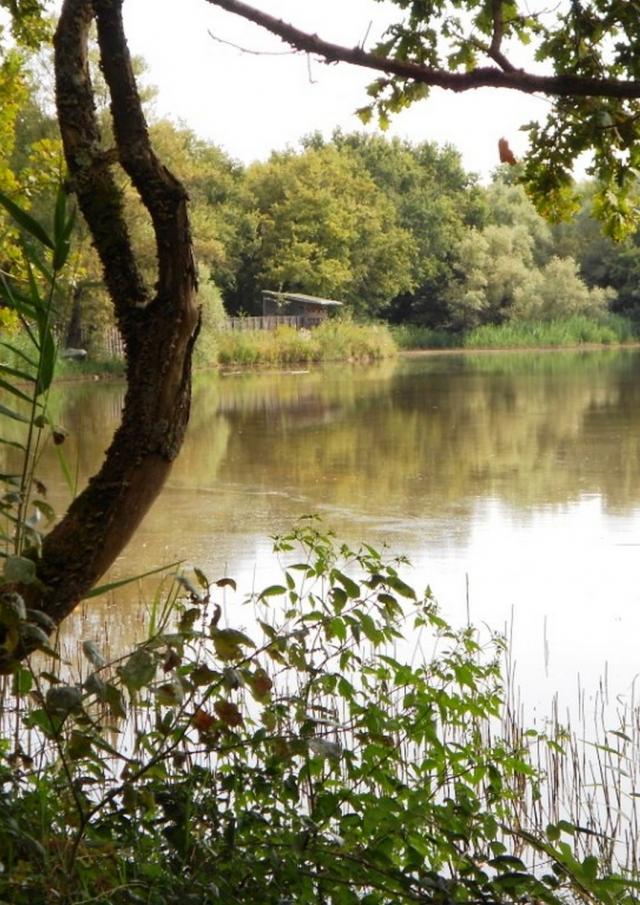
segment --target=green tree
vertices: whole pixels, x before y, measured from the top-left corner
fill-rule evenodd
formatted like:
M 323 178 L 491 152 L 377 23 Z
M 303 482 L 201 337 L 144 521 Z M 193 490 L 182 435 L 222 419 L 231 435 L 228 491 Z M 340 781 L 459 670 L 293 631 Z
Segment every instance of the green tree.
M 343 47 L 322 39 L 238 0 L 207 0 L 271 31 L 295 49 L 317 55 L 331 62 L 342 61 L 380 73 L 368 89 L 371 101 L 358 112 L 366 122 L 376 115 L 383 129 L 392 115 L 426 97 L 433 86 L 456 92 L 485 88 L 504 88 L 530 94 L 543 94 L 551 99 L 547 122 L 527 124 L 531 147 L 525 159 L 523 177 L 542 212 L 558 217 L 574 211 L 578 200 L 572 184 L 572 166 L 583 152 L 593 152 L 592 171 L 599 181 L 595 207 L 610 233 L 618 238 L 631 228 L 639 215 L 633 200 L 637 172 L 640 167 L 640 72 L 636 48 L 640 39 L 640 21 L 635 4 L 622 0 L 589 0 L 556 6 L 534 13 L 521 0 L 389 0 L 400 16 L 370 53 L 362 47 Z M 513 55 L 526 46 L 530 67 L 516 65 Z
M 356 315 L 372 315 L 401 292 L 411 287 L 416 247 L 413 237 L 399 225 L 394 205 L 363 169 L 350 151 L 329 146 L 273 155 L 267 163 L 254 165 L 247 171 L 247 186 L 254 229 L 254 241 L 245 265 L 255 284 L 251 302 L 257 302 L 260 289 L 295 290 L 344 300 Z M 246 286 L 249 281 L 245 275 L 242 283 Z
M 399 139 L 387 140 L 380 136 L 369 136 L 362 133 L 343 134 L 338 131 L 333 137 L 333 144 L 338 148 L 351 150 L 380 190 L 395 206 L 399 225 L 410 234 L 415 247 L 412 270 L 412 289 L 395 297 L 385 309 L 385 316 L 394 321 L 412 320 L 431 325 L 444 321 L 445 289 L 452 277 L 452 269 L 456 256 L 456 247 L 470 225 L 477 224 L 483 220 L 482 196 L 473 177 L 464 172 L 458 151 L 448 146 L 441 148 L 431 142 L 415 146 Z
M 595 316 L 603 312 L 616 296 L 611 288 L 589 288 L 579 275 L 577 261 L 568 255 L 561 257 L 551 252 L 555 251 L 551 227 L 537 212 L 520 185 L 510 185 L 499 177 L 486 192 L 485 199 L 489 221 L 483 230 L 472 230 L 461 239 L 456 248 L 455 276 L 446 290 L 449 321 L 457 328 L 469 328 L 488 323 L 495 324 L 514 319 L 549 320 L 580 314 Z
M 637 231 L 620 241 L 616 241 L 603 233 L 594 213 L 593 202 L 596 186 L 592 180 L 580 186 L 581 206 L 577 215 L 569 222 L 558 224 L 553 227 L 554 239 L 560 254 L 573 256 L 579 264 L 581 276 L 589 286 L 606 288 L 610 285 L 616 292 L 616 298 L 610 303 L 613 311 L 627 315 L 637 315 L 640 308 L 640 233 Z

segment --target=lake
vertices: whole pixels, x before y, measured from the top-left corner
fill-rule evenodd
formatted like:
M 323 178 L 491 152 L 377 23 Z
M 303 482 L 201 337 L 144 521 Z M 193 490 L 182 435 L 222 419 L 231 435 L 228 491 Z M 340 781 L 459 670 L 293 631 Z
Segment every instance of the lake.
M 412 559 L 406 580 L 418 587 L 430 584 L 449 621 L 483 623 L 512 632 L 518 680 L 529 703 L 547 712 L 550 697 L 558 690 L 562 702 L 574 700 L 579 681 L 590 697 L 603 675 L 611 695 L 629 696 L 640 660 L 640 350 L 600 350 L 527 353 L 446 354 L 409 357 L 370 366 L 341 365 L 311 370 L 197 376 L 188 439 L 168 483 L 130 547 L 115 565 L 109 577 L 134 574 L 180 558 L 197 564 L 212 578 L 231 575 L 245 592 L 271 582 L 277 574 L 268 536 L 286 531 L 301 514 L 318 513 L 342 540 L 383 545 Z M 124 387 L 117 382 L 63 384 L 52 399 L 55 415 L 70 433 L 65 452 L 80 487 L 97 467 L 119 417 Z M 117 652 L 142 635 L 144 606 L 131 588 L 113 600 L 99 599 L 65 625 L 65 639 L 93 637 Z M 42 476 L 59 511 L 68 496 L 53 452 L 44 459 Z

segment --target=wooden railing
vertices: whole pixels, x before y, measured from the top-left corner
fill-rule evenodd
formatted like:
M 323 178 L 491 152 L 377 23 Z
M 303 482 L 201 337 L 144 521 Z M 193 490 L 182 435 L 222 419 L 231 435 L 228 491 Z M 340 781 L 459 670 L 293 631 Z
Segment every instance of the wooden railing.
M 326 319 L 321 316 L 297 315 L 299 316 L 270 315 L 250 317 L 232 317 L 226 318 L 221 329 L 237 331 L 275 330 L 278 326 L 290 326 L 296 329 L 313 329 Z M 113 359 L 124 359 L 124 345 L 121 335 L 116 327 L 108 327 L 97 333 L 82 330 L 82 344 L 103 356 Z
M 296 329 L 311 329 L 318 326 L 325 318 L 318 316 L 301 315 L 297 316 L 275 315 L 262 316 L 230 317 L 226 319 L 224 329 L 237 331 L 274 330 L 280 326 L 290 326 Z
M 81 333 L 82 345 L 92 350 L 93 354 L 97 353 L 101 356 L 111 359 L 124 359 L 124 343 L 121 335 L 119 331 L 116 327 L 107 327 L 97 332 L 82 329 Z

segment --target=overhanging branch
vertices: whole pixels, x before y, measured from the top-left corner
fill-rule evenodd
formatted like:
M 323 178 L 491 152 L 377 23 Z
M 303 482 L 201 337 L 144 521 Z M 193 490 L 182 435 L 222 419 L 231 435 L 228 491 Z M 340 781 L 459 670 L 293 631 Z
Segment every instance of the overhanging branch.
M 479 67 L 469 72 L 459 73 L 377 55 L 366 51 L 360 47 L 350 48 L 326 41 L 315 34 L 310 34 L 238 0 L 206 0 L 211 4 L 238 15 L 268 30 L 296 49 L 319 56 L 327 62 L 343 62 L 395 76 L 434 87 L 440 87 L 457 93 L 484 87 L 512 89 L 529 94 L 540 93 L 557 97 L 604 97 L 626 99 L 640 98 L 640 80 L 595 79 L 573 75 L 547 76 L 534 74 L 521 69 L 504 70 L 493 67 Z

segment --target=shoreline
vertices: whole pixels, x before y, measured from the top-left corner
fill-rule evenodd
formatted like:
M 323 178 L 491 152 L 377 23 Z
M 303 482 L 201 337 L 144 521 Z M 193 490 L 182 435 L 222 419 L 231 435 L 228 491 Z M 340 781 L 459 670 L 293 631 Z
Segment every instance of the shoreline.
M 315 361 L 304 360 L 287 362 L 291 367 L 282 367 L 286 363 L 224 364 L 199 365 L 192 370 L 194 374 L 205 371 L 216 371 L 224 377 L 247 373 L 265 372 L 272 373 L 303 374 L 312 369 L 333 364 L 369 365 L 392 358 L 403 358 L 407 359 L 453 355 L 500 355 L 520 353 L 549 353 L 567 351 L 583 351 L 587 352 L 611 350 L 640 349 L 640 340 L 622 343 L 581 343 L 562 345 L 518 346 L 494 348 L 490 347 L 472 348 L 462 346 L 439 348 L 398 349 L 395 355 L 380 358 L 360 359 L 346 358 Z M 107 382 L 122 381 L 126 379 L 124 360 L 121 372 L 114 369 L 73 374 L 68 373 L 56 377 L 56 383 L 97 382 Z
M 539 353 L 567 351 L 600 351 L 612 349 L 635 349 L 640 348 L 640 340 L 626 342 L 612 343 L 580 343 L 560 345 L 513 346 L 509 347 L 485 347 L 473 348 L 461 346 L 441 348 L 398 349 L 398 356 L 407 357 L 417 357 L 452 354 L 465 355 L 475 354 L 526 353 Z

